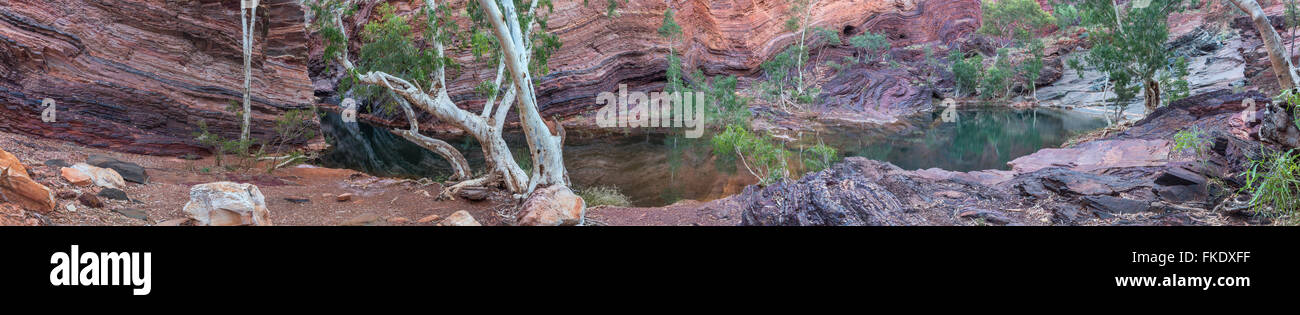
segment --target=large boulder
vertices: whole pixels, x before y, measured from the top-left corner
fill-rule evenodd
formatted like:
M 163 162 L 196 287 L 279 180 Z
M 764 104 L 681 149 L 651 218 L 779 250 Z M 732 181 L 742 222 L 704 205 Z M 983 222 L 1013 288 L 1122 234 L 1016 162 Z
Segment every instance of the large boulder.
M 72 166 L 71 168 L 89 177 L 95 185 L 107 188 L 122 188 L 126 187 L 125 180 L 113 169 L 97 167 L 84 163 L 79 163 Z
M 53 211 L 56 205 L 54 195 L 49 188 L 32 180 L 25 166 L 12 154 L 0 148 L 0 193 L 4 197 L 0 202 L 13 203 L 27 210 L 42 213 L 49 213 Z
M 117 172 L 124 180 L 140 184 L 148 184 L 148 176 L 146 170 L 138 164 L 121 161 L 117 159 L 101 155 L 93 155 L 88 158 L 86 163 L 95 166 L 103 168 L 110 168 Z
M 256 185 L 228 182 L 216 182 L 196 185 L 191 188 L 189 201 L 182 210 L 197 221 L 199 225 L 221 226 L 250 225 L 268 226 L 273 224 L 269 218 L 269 211 L 266 206 L 264 196 Z
M 476 220 L 473 216 L 466 211 L 461 210 L 454 213 L 444 220 L 438 224 L 440 225 L 447 226 L 481 226 L 482 224 Z
M 568 187 L 557 185 L 535 190 L 523 204 L 518 225 L 525 226 L 567 226 L 580 224 L 585 213 L 585 200 L 573 193 Z

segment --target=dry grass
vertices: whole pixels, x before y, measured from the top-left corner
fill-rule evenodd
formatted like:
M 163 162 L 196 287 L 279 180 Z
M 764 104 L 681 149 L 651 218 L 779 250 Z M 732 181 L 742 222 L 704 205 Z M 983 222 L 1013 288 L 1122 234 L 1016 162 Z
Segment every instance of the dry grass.
M 1133 126 L 1135 120 L 1129 120 L 1123 122 L 1076 136 L 1063 143 L 1060 147 L 1063 148 L 1074 146 L 1078 144 L 1103 138 L 1122 132 Z

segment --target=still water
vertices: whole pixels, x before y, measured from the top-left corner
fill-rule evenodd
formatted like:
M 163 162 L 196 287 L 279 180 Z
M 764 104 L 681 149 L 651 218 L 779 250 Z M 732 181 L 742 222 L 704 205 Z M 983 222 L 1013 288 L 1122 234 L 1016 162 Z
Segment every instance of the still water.
M 938 113 L 919 114 L 892 124 L 868 127 L 835 126 L 798 134 L 798 139 L 787 146 L 797 156 L 800 148 L 820 143 L 835 147 L 842 157 L 857 156 L 890 162 L 905 169 L 939 168 L 956 171 L 1008 169 L 1006 162 L 1047 147 L 1056 147 L 1073 136 L 1106 126 L 1104 118 L 1077 112 L 1052 109 L 1034 109 L 981 108 L 960 111 L 958 122 L 950 123 L 937 122 Z M 591 137 L 571 132 L 564 148 L 565 161 L 574 188 L 609 186 L 617 188 L 637 206 L 660 206 L 686 199 L 705 201 L 739 193 L 745 186 L 756 182 L 755 178 L 723 158 L 716 158 L 709 144 L 709 133 L 699 140 L 661 134 Z M 334 149 L 321 157 L 318 163 L 328 167 L 350 168 L 381 176 L 445 178 L 450 171 L 441 158 L 383 130 L 363 124 L 344 126 L 335 115 L 322 118 L 322 127 Z M 480 169 L 483 162 L 481 152 L 471 138 L 463 137 L 445 140 L 459 147 L 475 169 Z M 515 134 L 507 137 L 519 161 L 526 161 L 522 136 Z

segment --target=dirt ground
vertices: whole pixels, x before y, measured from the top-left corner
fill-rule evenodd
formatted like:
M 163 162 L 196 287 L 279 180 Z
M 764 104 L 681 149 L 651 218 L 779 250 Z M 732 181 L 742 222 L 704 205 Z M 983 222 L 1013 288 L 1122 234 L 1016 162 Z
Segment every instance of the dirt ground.
M 55 212 L 43 216 L 42 225 L 150 225 L 172 219 L 185 218 L 182 208 L 189 199 L 191 185 L 220 181 L 229 181 L 256 184 L 265 196 L 274 225 L 436 225 L 438 220 L 420 223 L 420 219 L 433 215 L 443 218 L 459 210 L 466 210 L 484 225 L 503 225 L 513 221 L 513 207 L 505 206 L 511 198 L 502 193 L 480 202 L 462 200 L 437 200 L 441 184 L 424 185 L 408 180 L 375 177 L 352 170 L 323 168 L 306 164 L 266 173 L 264 168 L 232 171 L 216 166 L 213 158 L 207 157 L 192 161 L 179 158 L 129 154 L 83 147 L 58 141 L 0 132 L 0 147 L 18 157 L 29 169 L 34 179 L 57 193 L 64 191 L 97 193 L 101 188 L 72 186 L 61 177 L 57 167 L 46 166 L 43 162 L 53 159 L 61 159 L 71 164 L 85 162 L 90 155 L 103 155 L 138 164 L 146 169 L 150 183 L 144 185 L 129 182 L 124 189 L 131 201 L 121 201 L 104 198 L 105 206 L 99 209 L 84 206 L 75 199 L 59 199 Z M 138 209 L 147 212 L 148 221 L 129 218 L 113 210 Z M 354 195 L 350 201 L 338 202 L 337 196 L 346 192 Z M 291 202 L 285 198 L 309 199 L 302 203 Z

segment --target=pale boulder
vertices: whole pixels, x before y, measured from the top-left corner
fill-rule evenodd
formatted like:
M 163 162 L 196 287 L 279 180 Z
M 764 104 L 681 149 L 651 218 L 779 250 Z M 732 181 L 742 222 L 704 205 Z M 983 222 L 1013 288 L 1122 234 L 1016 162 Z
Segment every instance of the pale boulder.
M 482 224 L 472 217 L 473 216 L 466 211 L 462 210 L 454 213 L 441 222 L 440 225 L 447 226 L 481 226 Z
M 108 168 L 102 168 L 83 163 L 77 163 L 71 168 L 89 177 L 95 185 L 107 188 L 123 188 L 126 186 L 125 181 L 115 170 Z
M 198 225 L 221 226 L 248 225 L 267 226 L 272 225 L 263 195 L 256 185 L 227 182 L 215 182 L 204 184 L 196 185 L 191 188 L 190 199 L 183 209 L 189 216 L 197 221 Z
M 585 212 L 585 201 L 565 186 L 552 186 L 535 190 L 523 204 L 518 225 L 525 226 L 568 226 L 581 224 Z

